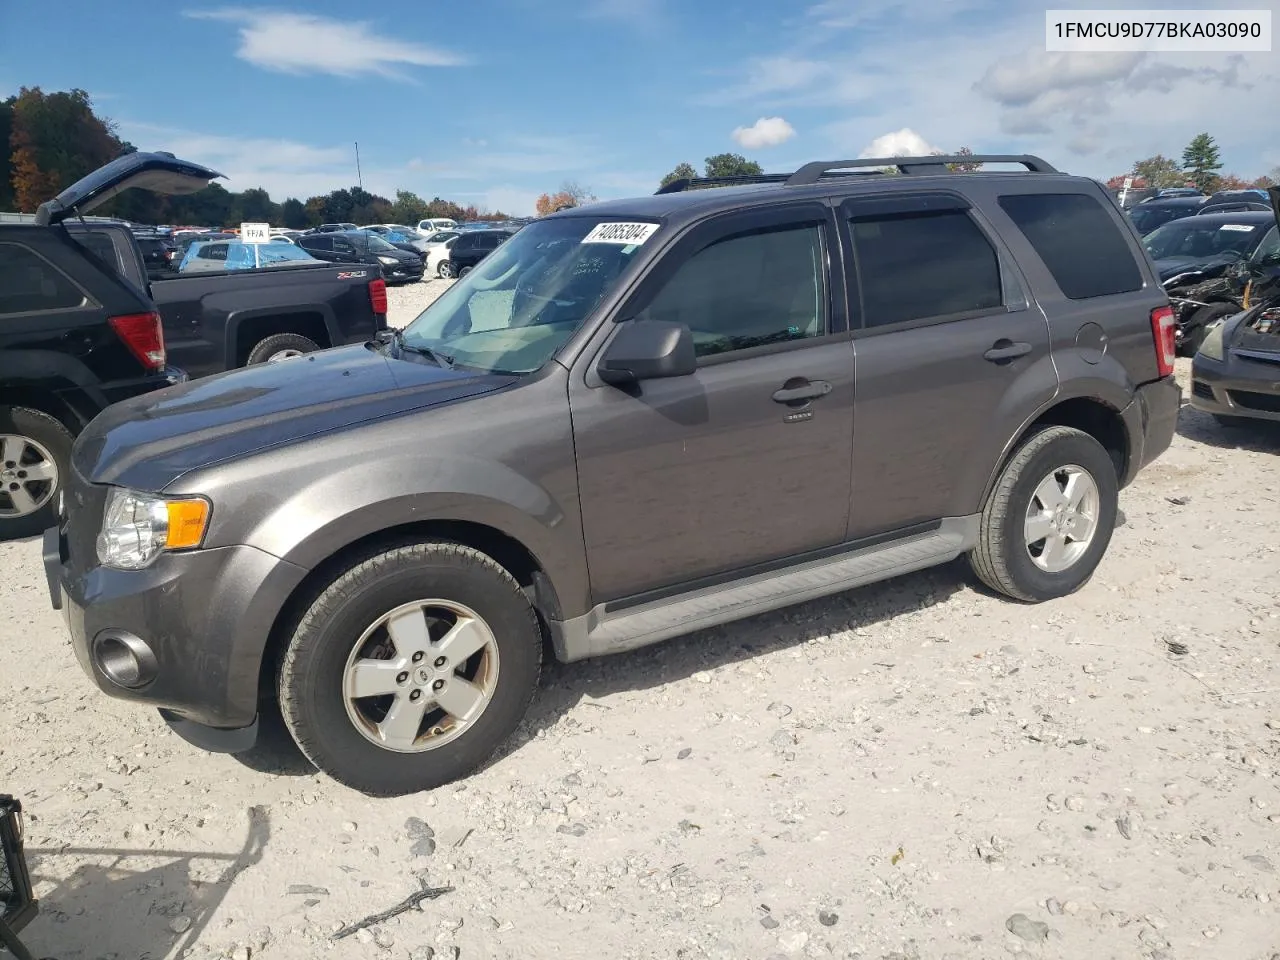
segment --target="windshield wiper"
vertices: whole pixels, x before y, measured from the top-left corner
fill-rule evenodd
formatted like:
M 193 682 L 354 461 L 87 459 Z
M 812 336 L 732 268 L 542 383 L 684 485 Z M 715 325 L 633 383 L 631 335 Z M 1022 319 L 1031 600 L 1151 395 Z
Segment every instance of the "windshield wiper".
M 423 356 L 440 366 L 451 369 L 456 364 L 456 358 L 425 346 L 406 343 L 402 331 L 398 329 L 389 330 L 391 337 L 390 342 L 394 344 L 397 359 L 400 353 L 407 352 Z

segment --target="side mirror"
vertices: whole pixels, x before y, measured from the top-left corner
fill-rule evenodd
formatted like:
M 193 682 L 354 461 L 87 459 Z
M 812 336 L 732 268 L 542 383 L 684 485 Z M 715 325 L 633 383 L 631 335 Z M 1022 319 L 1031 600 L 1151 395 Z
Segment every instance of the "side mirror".
M 622 326 L 598 367 L 598 374 L 604 382 L 617 385 L 652 379 L 686 376 L 695 373 L 697 368 L 695 350 L 691 331 L 687 326 L 664 321 L 633 320 Z

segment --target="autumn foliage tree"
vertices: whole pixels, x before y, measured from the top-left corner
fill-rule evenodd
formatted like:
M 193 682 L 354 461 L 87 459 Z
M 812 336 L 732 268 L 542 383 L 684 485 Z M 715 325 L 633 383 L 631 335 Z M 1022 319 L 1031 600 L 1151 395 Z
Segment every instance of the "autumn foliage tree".
M 88 93 L 82 89 L 46 94 L 40 89 L 23 87 L 11 101 L 10 132 L 10 176 L 14 203 L 21 212 L 34 212 L 39 205 L 90 172 L 120 155 L 125 147 L 111 125 L 94 114 Z

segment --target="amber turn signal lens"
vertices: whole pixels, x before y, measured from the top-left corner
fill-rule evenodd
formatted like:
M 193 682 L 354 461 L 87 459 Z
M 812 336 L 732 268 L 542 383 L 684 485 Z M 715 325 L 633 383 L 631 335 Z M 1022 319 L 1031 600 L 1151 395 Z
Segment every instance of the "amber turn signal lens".
M 195 547 L 199 545 L 203 537 L 208 519 L 209 506 L 206 501 L 198 499 L 172 500 L 166 502 L 168 517 L 168 530 L 165 545 L 167 549 L 178 549 Z

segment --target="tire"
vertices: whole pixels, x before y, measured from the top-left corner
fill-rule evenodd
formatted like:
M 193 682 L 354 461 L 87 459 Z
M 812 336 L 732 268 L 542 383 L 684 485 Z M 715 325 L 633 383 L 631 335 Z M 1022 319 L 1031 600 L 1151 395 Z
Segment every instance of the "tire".
M 455 267 L 451 261 L 446 260 L 440 262 L 437 268 L 437 274 L 440 279 L 454 279 L 456 274 Z
M 1188 320 L 1186 324 L 1186 333 L 1182 342 L 1179 346 L 1179 355 L 1186 357 L 1192 357 L 1197 353 L 1206 335 L 1207 325 L 1213 320 L 1239 312 L 1239 308 L 1231 304 L 1213 304 L 1197 310 Z
M 356 563 L 326 586 L 297 624 L 279 670 L 277 686 L 282 715 L 293 739 L 310 762 L 334 779 L 369 796 L 400 796 L 432 789 L 477 771 L 515 730 L 536 690 L 541 665 L 542 640 L 537 618 L 523 590 L 505 569 L 480 551 L 451 542 L 426 542 L 389 549 Z M 392 634 L 381 628 L 369 630 L 394 611 L 405 611 L 406 622 L 422 623 L 409 608 L 432 598 L 472 614 L 487 631 L 487 644 L 463 663 L 461 679 L 453 662 L 436 669 L 436 656 L 375 670 L 377 684 L 395 685 L 396 694 L 347 696 L 358 665 L 378 662 L 377 657 L 401 658 L 412 648 L 376 647 Z M 415 688 L 422 704 L 433 704 L 437 684 L 451 692 L 489 690 L 482 706 L 468 720 L 456 721 L 430 706 L 410 727 L 417 738 L 387 745 L 377 742 L 392 708 L 406 706 Z M 431 651 L 439 654 L 441 634 L 452 628 L 446 618 L 431 627 Z
M 276 362 L 320 350 L 319 345 L 307 337 L 291 333 L 282 333 L 265 338 L 256 344 L 248 354 L 246 365 L 253 365 L 266 362 Z
M 458 275 L 459 279 L 466 277 L 474 268 L 470 266 L 465 266 L 459 271 Z
M 1118 504 L 1118 480 L 1115 467 L 1106 450 L 1092 437 L 1078 429 L 1050 425 L 1031 435 L 1017 448 L 1000 475 L 981 513 L 978 545 L 969 555 L 974 574 L 988 587 L 1013 599 L 1036 603 L 1070 595 L 1089 581 L 1107 548 L 1116 524 Z M 1040 564 L 1050 564 L 1050 537 L 1029 545 L 1028 513 L 1035 507 L 1043 515 L 1041 523 L 1049 522 L 1036 492 L 1056 474 L 1071 467 L 1092 481 L 1093 495 L 1085 497 L 1093 520 L 1092 536 L 1064 547 L 1061 557 L 1067 566 L 1049 570 Z
M 71 432 L 58 420 L 45 412 L 31 408 L 0 406 L 0 541 L 38 535 L 45 529 L 55 525 L 57 499 L 69 472 L 73 439 Z M 36 476 L 37 470 L 46 477 Z

